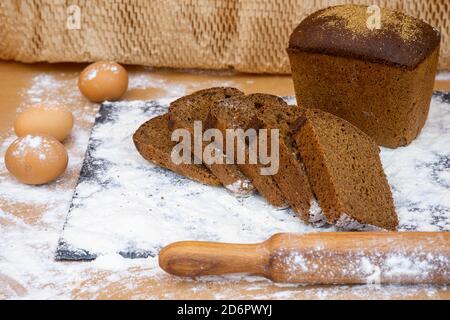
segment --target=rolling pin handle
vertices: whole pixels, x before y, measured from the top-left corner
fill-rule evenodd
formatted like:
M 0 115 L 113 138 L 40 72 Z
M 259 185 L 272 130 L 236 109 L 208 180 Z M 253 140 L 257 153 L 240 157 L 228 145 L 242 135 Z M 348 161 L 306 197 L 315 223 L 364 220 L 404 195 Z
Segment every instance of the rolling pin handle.
M 170 244 L 161 250 L 159 256 L 159 264 L 162 269 L 171 274 L 179 276 L 186 276 L 191 277 L 209 275 L 220 275 L 232 273 L 247 273 L 265 276 L 268 252 L 264 247 L 259 244 L 240 244 L 222 243 L 183 241 Z

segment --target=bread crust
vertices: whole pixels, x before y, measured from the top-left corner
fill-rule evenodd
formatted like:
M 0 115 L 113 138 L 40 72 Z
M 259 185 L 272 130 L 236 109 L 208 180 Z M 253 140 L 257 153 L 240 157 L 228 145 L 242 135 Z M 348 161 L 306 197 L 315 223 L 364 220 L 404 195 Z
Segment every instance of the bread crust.
M 133 134 L 133 141 L 136 147 L 136 148 L 143 158 L 164 168 L 168 169 L 186 177 L 204 184 L 215 186 L 221 185 L 220 181 L 202 164 L 174 164 L 171 159 L 171 152 L 176 143 L 171 141 L 171 133 L 168 127 L 169 116 L 165 114 L 151 119 L 140 126 L 137 131 Z
M 299 52 L 317 53 L 379 63 L 411 70 L 415 68 L 429 56 L 440 45 L 440 32 L 428 24 L 419 19 L 414 18 L 400 12 L 387 9 L 380 9 L 380 28 L 369 29 L 367 25 L 369 16 L 367 10 L 369 6 L 349 4 L 329 7 L 315 12 L 308 16 L 295 28 L 290 37 L 288 51 L 292 53 Z

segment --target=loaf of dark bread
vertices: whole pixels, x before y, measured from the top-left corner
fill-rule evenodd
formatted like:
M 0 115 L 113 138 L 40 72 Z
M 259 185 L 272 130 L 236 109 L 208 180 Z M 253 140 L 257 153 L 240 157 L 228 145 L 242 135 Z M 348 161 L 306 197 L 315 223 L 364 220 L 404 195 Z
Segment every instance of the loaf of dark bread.
M 145 159 L 162 167 L 173 171 L 179 174 L 202 183 L 215 186 L 221 185 L 220 181 L 202 164 L 174 164 L 171 159 L 171 152 L 176 143 L 171 140 L 171 132 L 168 127 L 169 116 L 166 114 L 151 119 L 140 126 L 138 130 L 134 133 L 133 138 L 134 143 L 138 151 Z
M 252 94 L 245 96 L 236 96 L 223 100 L 211 107 L 206 123 L 208 128 L 216 128 L 220 130 L 225 138 L 227 129 L 241 129 L 245 130 L 249 128 L 250 122 L 262 107 L 266 106 L 270 108 L 277 108 L 288 105 L 282 99 L 276 96 L 265 94 Z M 275 206 L 280 207 L 286 206 L 286 200 L 276 183 L 272 175 L 261 175 L 261 169 L 263 166 L 259 163 L 253 164 L 249 163 L 248 148 L 245 149 L 245 163 L 237 163 L 239 168 L 251 181 L 260 194 L 270 203 Z M 234 153 L 236 162 L 237 160 L 237 149 Z M 223 147 L 226 148 L 226 142 Z
M 310 183 L 328 222 L 346 229 L 358 229 L 368 227 L 376 227 L 389 230 L 395 230 L 398 224 L 398 220 L 393 202 L 392 194 L 379 157 L 379 148 L 370 137 L 348 122 L 327 112 L 315 109 L 307 109 L 303 115 L 294 123 L 293 127 L 295 140 L 307 172 Z
M 276 109 L 269 105 L 263 106 L 254 117 L 250 123 L 250 127 L 256 129 L 267 129 L 268 134 L 272 130 L 279 130 L 279 170 L 273 177 L 279 188 L 294 212 L 305 221 L 317 224 L 322 223 L 324 219 L 320 208 L 311 189 L 304 165 L 293 137 L 292 126 L 297 119 L 304 114 L 304 109 L 297 106 L 280 105 Z
M 350 5 L 343 5 L 328 8 L 315 12 L 302 21 L 291 34 L 287 51 L 289 55 L 297 101 L 299 105 L 309 108 L 319 108 L 345 119 L 358 127 L 374 139 L 378 144 L 393 148 L 409 144 L 419 134 L 427 118 L 431 98 L 439 52 L 440 35 L 438 31 L 424 22 L 399 12 L 383 9 L 379 12 L 381 26 L 371 25 L 371 15 L 378 14 L 374 11 L 368 12 L 368 6 Z
M 236 96 L 243 96 L 243 93 L 237 89 L 228 87 L 216 87 L 198 91 L 194 93 L 180 98 L 171 103 L 169 107 L 169 126 L 171 130 L 180 129 L 187 129 L 193 137 L 194 133 L 194 121 L 200 121 L 203 126 L 203 132 L 205 129 L 205 122 L 211 107 L 221 100 L 226 100 Z M 215 164 L 205 164 L 227 189 L 239 195 L 247 195 L 253 192 L 254 188 L 250 181 L 239 169 L 236 165 L 223 163 L 224 164 L 213 163 Z M 209 143 L 204 142 L 203 148 Z M 226 159 L 225 154 L 222 158 Z

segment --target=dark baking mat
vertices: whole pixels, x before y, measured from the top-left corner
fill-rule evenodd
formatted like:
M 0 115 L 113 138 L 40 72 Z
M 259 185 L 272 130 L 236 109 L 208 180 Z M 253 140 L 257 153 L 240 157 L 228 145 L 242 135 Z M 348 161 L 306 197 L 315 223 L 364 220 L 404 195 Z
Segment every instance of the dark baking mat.
M 173 241 L 190 239 L 237 242 L 254 242 L 263 240 L 274 232 L 307 232 L 317 230 L 302 223 L 288 210 L 277 210 L 269 206 L 258 196 L 241 199 L 236 199 L 221 188 L 204 186 L 148 163 L 136 153 L 130 137 L 142 122 L 167 111 L 167 101 L 135 101 L 102 104 L 94 125 L 79 179 L 56 253 L 56 260 L 91 260 L 102 254 L 117 253 L 128 258 L 155 257 L 161 247 Z M 393 192 L 400 221 L 400 230 L 441 231 L 450 229 L 450 94 L 436 92 L 433 97 L 429 119 L 419 138 L 408 147 L 391 150 L 382 148 L 381 157 Z M 335 229 L 329 228 L 321 231 L 331 231 Z

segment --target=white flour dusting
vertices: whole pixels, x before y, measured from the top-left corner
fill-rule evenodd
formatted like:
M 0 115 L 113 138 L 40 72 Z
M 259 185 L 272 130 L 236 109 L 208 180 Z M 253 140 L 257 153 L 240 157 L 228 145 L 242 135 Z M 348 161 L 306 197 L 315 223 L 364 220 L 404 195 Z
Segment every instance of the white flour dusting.
M 17 141 L 17 148 L 13 153 L 14 156 L 23 156 L 25 151 L 30 148 L 35 149 L 41 147 L 43 141 L 42 137 L 37 136 L 27 135 L 22 139 Z
M 383 229 L 373 225 L 369 224 L 362 224 L 351 217 L 347 214 L 343 212 L 335 223 L 335 226 L 340 229 L 345 230 L 349 230 L 370 231 L 383 231 Z
M 311 199 L 310 203 L 309 216 L 309 221 L 314 224 L 314 225 L 319 226 L 326 224 L 326 219 L 324 214 L 316 199 Z
M 128 90 L 142 90 L 148 88 L 167 90 L 167 92 L 164 97 L 171 100 L 187 94 L 187 88 L 185 85 L 177 84 L 170 84 L 167 80 L 163 79 L 159 79 L 154 77 L 148 73 L 138 72 L 140 73 L 134 73 L 129 75 L 129 83 Z
M 30 152 L 37 153 L 38 159 L 42 161 L 46 160 L 49 150 L 53 148 L 51 144 L 48 139 L 44 139 L 39 136 L 27 135 L 24 137 L 14 141 L 12 145 L 14 145 L 16 149 L 11 153 L 15 160 L 19 162 L 23 162 L 26 154 Z
M 6 136 L 1 136 L 2 141 L 0 145 L 0 195 L 1 203 L 6 207 L 0 207 L 0 233 L 2 237 L 0 244 L 0 297 L 55 298 L 68 297 L 69 291 L 63 292 L 63 286 L 76 279 L 75 274 L 86 267 L 72 265 L 66 269 L 57 265 L 53 261 L 55 242 L 58 238 L 72 194 L 71 186 L 66 183 L 67 177 L 77 173 L 82 162 L 89 135 L 89 125 L 85 130 L 81 124 L 92 121 L 92 116 L 88 118 L 82 115 L 81 111 L 75 111 L 74 115 L 76 120 L 71 137 L 65 142 L 69 156 L 69 165 L 65 174 L 49 185 L 37 186 L 27 186 L 18 182 L 6 172 L 3 156 L 8 146 L 17 138 L 14 134 L 11 122 L 11 128 Z M 24 106 L 39 103 L 62 103 L 70 106 L 72 102 L 80 105 L 82 97 L 78 94 L 78 90 L 67 90 L 67 86 L 76 88 L 76 79 L 66 80 L 63 75 L 54 76 L 47 74 L 41 74 L 33 78 L 31 86 L 22 93 L 24 105 L 19 107 L 18 111 L 24 110 Z M 27 138 L 23 140 L 29 146 L 39 148 L 42 142 L 40 138 Z M 33 216 L 29 216 L 30 211 L 26 207 L 27 203 L 41 209 Z M 60 281 L 60 288 L 48 286 L 54 281 Z M 90 104 L 84 108 L 93 109 Z M 18 148 L 20 152 L 26 148 Z
M 408 146 L 395 149 L 381 148 L 381 160 L 393 193 L 394 201 L 401 224 L 405 230 L 432 231 L 450 231 L 450 185 L 447 179 L 450 172 L 450 127 L 449 122 L 450 116 L 449 95 L 441 98 L 433 98 L 429 116 L 424 128 L 419 136 Z M 445 99 L 446 103 L 442 103 L 441 99 Z
M 225 185 L 225 188 L 231 192 L 236 196 L 248 196 L 254 194 L 255 191 L 252 184 L 251 183 L 249 179 L 243 180 L 239 179 L 237 180 L 231 184 Z
M 441 70 L 441 72 L 440 70 L 436 76 L 436 80 L 442 81 L 446 81 L 450 80 L 450 71 L 448 70 Z
M 117 66 L 110 63 L 108 63 L 104 62 L 106 63 L 97 64 L 95 68 L 93 68 L 86 74 L 84 76 L 82 80 L 83 80 L 89 81 L 94 79 L 97 77 L 99 70 L 100 72 L 105 71 L 110 71 L 113 73 L 118 73 L 120 70 Z
M 360 266 L 361 270 L 365 275 L 366 273 L 366 280 L 368 284 L 380 284 L 381 280 L 381 270 L 379 266 L 375 265 L 372 264 L 370 260 L 366 257 L 361 258 Z
M 311 265 L 313 266 L 308 265 L 307 261 L 304 256 L 300 253 L 294 253 L 294 252 L 289 254 L 285 260 L 285 264 L 289 266 L 288 270 L 290 274 L 299 273 L 305 273 L 309 271 L 311 267 L 311 269 L 317 270 L 318 266 L 319 265 Z
M 86 75 L 86 78 L 85 79 L 89 81 L 95 79 L 97 77 L 98 69 L 94 69 L 90 70 Z
M 339 279 L 344 275 L 359 282 L 370 284 L 379 284 L 388 280 L 392 282 L 405 281 L 409 281 L 413 280 L 418 282 L 437 275 L 447 279 L 450 277 L 450 260 L 445 256 L 441 254 L 436 254 L 426 253 L 420 248 L 408 249 L 397 247 L 396 253 L 391 253 L 385 254 L 378 250 L 371 248 L 367 248 L 365 253 L 362 250 L 350 251 L 337 255 L 323 247 L 316 246 L 315 248 L 299 252 L 293 251 L 288 253 L 281 251 L 274 255 L 272 262 L 273 265 L 277 265 L 278 270 L 287 269 L 286 276 L 296 280 L 300 276 L 306 279 L 313 278 Z M 323 261 L 333 261 L 333 264 L 323 264 Z M 280 269 L 280 265 L 286 267 Z
M 134 196 L 131 191 L 127 194 L 129 201 L 134 201 L 134 212 L 103 202 L 97 225 L 105 225 L 103 231 L 89 225 L 91 219 L 86 219 L 83 232 L 74 239 L 81 245 L 93 245 L 82 240 L 83 234 L 98 247 L 110 253 L 100 255 L 95 261 L 82 263 L 63 263 L 54 261 L 55 248 L 68 210 L 73 190 L 64 177 L 77 173 L 82 163 L 89 136 L 89 126 L 80 125 L 90 123 L 96 106 L 86 102 L 83 111 L 74 111 L 75 124 L 71 137 L 65 142 L 69 155 L 69 164 L 67 173 L 49 185 L 34 187 L 17 183 L 4 169 L 3 155 L 7 147 L 15 138 L 12 130 L 4 137 L 0 147 L 0 198 L 6 207 L 0 208 L 0 293 L 0 298 L 72 298 L 84 293 L 98 296 L 106 287 L 106 283 L 116 281 L 124 287 L 132 290 L 133 278 L 144 276 L 158 278 L 165 277 L 166 281 L 173 281 L 158 268 L 156 256 L 143 259 L 126 259 L 115 252 L 114 248 L 123 247 L 124 242 L 131 246 L 144 248 L 148 243 L 163 245 L 156 237 L 168 235 L 164 242 L 180 239 L 194 239 L 241 242 L 261 240 L 274 231 L 308 232 L 316 229 L 304 225 L 284 210 L 271 211 L 257 196 L 239 200 L 224 192 L 217 200 L 219 204 L 230 211 L 228 216 L 215 216 L 210 220 L 212 210 L 201 206 L 192 207 L 187 226 L 179 224 L 179 207 L 174 207 L 158 216 L 157 212 L 176 196 L 198 197 L 199 201 L 207 202 L 210 188 L 184 180 L 172 180 L 173 175 L 161 169 L 155 176 L 134 176 L 126 167 L 136 165 L 146 167 L 152 166 L 137 156 L 127 136 L 136 129 L 136 123 L 146 121 L 145 116 L 136 111 L 136 122 L 124 123 L 123 127 L 106 125 L 103 129 L 114 133 L 114 137 L 127 137 L 123 141 L 119 141 L 121 148 L 107 148 L 98 151 L 100 156 L 126 159 L 119 166 L 109 168 L 102 180 L 123 181 L 125 177 L 134 184 Z M 422 293 L 435 298 L 435 288 L 424 286 L 401 287 L 393 286 L 370 288 L 366 286 L 322 288 L 277 285 L 278 290 L 271 294 L 264 293 L 271 283 L 258 277 L 230 276 L 226 277 L 210 277 L 197 281 L 198 287 L 207 290 L 212 285 L 207 282 L 218 283 L 220 289 L 215 298 L 236 296 L 236 292 L 220 284 L 236 281 L 248 281 L 248 287 L 243 290 L 255 298 L 287 299 L 301 292 L 307 298 L 324 298 L 348 294 L 349 290 L 353 296 L 365 298 L 369 295 L 374 298 L 407 297 Z M 55 102 L 79 104 L 84 100 L 76 89 L 67 91 L 68 87 L 76 88 L 76 79 L 44 74 L 35 77 L 31 86 L 23 93 L 26 103 Z M 130 88 L 141 89 L 151 86 L 167 90 L 165 103 L 186 92 L 186 87 L 179 85 L 169 86 L 166 82 L 145 73 L 136 77 L 130 76 Z M 410 213 L 404 212 L 401 217 L 406 221 L 418 221 L 415 226 L 424 229 L 436 229 L 436 225 L 446 229 L 446 222 L 430 220 L 428 212 L 423 211 L 420 219 L 412 219 Z M 41 208 L 36 216 L 27 216 L 27 209 L 9 207 L 8 204 L 28 204 Z M 112 243 L 107 243 L 103 240 L 113 225 L 119 226 L 122 222 L 121 234 L 113 235 Z M 441 170 L 436 166 L 433 171 L 439 181 L 448 182 L 448 172 Z M 138 186 L 150 182 L 160 185 L 151 192 L 141 193 Z M 147 232 L 136 235 L 132 242 L 122 236 L 133 231 L 135 227 Z M 107 198 L 112 200 L 124 197 L 120 190 L 111 188 Z M 82 196 L 91 196 L 100 191 L 91 186 L 82 190 Z M 142 196 L 153 199 L 151 207 L 141 202 Z M 245 207 L 248 200 L 258 213 Z M 407 266 L 406 262 L 397 264 L 395 259 L 389 262 L 393 265 Z M 147 294 L 142 292 L 135 297 L 152 298 Z M 395 171 L 395 161 L 391 159 L 391 171 Z M 118 219 L 114 221 L 101 220 L 106 217 Z M 278 222 L 276 226 L 269 225 L 274 219 Z M 233 213 L 233 208 L 239 208 L 239 214 Z M 435 203 L 431 194 L 428 203 Z M 394 190 L 400 198 L 403 193 Z M 83 227 L 82 218 L 77 226 Z M 111 138 L 110 144 L 118 142 Z M 87 205 L 98 206 L 88 201 Z M 239 215 L 247 217 L 241 221 Z M 397 176 L 400 183 L 403 176 Z M 81 287 L 81 292 L 73 290 Z M 135 102 L 135 107 L 142 102 Z M 172 297 L 169 293 L 166 298 Z
M 83 281 L 88 281 L 92 276 L 89 272 L 101 272 L 105 270 L 123 271 L 123 276 L 129 276 L 127 269 L 141 267 L 150 275 L 149 267 L 155 269 L 154 261 L 147 259 L 128 259 L 114 260 L 114 255 L 88 264 L 84 263 L 75 264 L 55 263 L 54 258 L 55 249 L 71 201 L 74 185 L 68 185 L 67 176 L 77 175 L 83 160 L 90 133 L 90 125 L 93 121 L 97 106 L 86 101 L 77 90 L 77 78 L 67 77 L 63 74 L 53 75 L 43 73 L 34 77 L 30 86 L 22 93 L 24 104 L 18 108 L 18 113 L 33 104 L 44 103 L 50 106 L 55 103 L 68 106 L 75 105 L 83 107 L 72 110 L 75 121 L 71 136 L 64 143 L 69 153 L 69 162 L 67 172 L 51 184 L 39 186 L 30 186 L 19 183 L 7 173 L 4 163 L 4 154 L 8 146 L 17 138 L 12 128 L 4 135 L 0 137 L 0 198 L 2 205 L 0 209 L 0 233 L 2 240 L 0 244 L 0 298 L 71 298 L 73 289 Z M 41 142 L 37 138 L 25 139 L 30 146 L 38 147 Z M 31 211 L 26 208 L 27 203 L 36 207 Z

